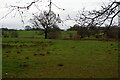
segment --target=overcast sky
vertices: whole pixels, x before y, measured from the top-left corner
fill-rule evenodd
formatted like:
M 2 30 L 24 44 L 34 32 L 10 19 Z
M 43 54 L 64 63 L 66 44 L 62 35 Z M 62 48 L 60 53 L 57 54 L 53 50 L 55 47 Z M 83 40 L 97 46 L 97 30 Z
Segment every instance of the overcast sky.
M 64 11 L 60 9 L 59 10 L 56 6 L 52 5 L 52 12 L 53 10 L 56 14 L 60 14 L 60 18 L 63 20 L 65 20 L 68 14 L 72 17 L 74 18 L 76 16 L 77 12 L 83 9 L 84 7 L 87 11 L 88 10 L 100 9 L 103 4 L 107 5 L 110 2 L 115 0 L 52 0 L 52 2 L 60 8 L 66 9 Z M 21 23 L 21 18 L 18 11 L 16 10 L 13 11 L 8 15 L 4 18 L 3 17 L 13 9 L 9 7 L 12 5 L 13 6 L 17 5 L 18 6 L 26 6 L 32 2 L 33 1 L 35 0 L 0 0 L 1 4 L 0 2 L 0 27 L 4 27 L 18 29 L 22 29 L 24 28 L 22 22 Z M 28 21 L 31 17 L 32 19 L 32 13 L 35 13 L 39 11 L 40 10 L 48 10 L 48 5 L 49 0 L 38 0 L 40 1 L 36 3 L 37 4 L 31 6 L 30 9 L 31 10 L 23 10 L 24 14 L 23 13 L 24 18 L 23 16 L 25 23 L 25 25 L 28 25 L 29 23 Z M 69 27 L 69 26 L 73 26 L 75 23 L 72 21 L 63 22 L 66 24 L 59 24 L 60 26 L 60 28 L 65 29 Z M 4 19 L 1 19 L 2 18 Z

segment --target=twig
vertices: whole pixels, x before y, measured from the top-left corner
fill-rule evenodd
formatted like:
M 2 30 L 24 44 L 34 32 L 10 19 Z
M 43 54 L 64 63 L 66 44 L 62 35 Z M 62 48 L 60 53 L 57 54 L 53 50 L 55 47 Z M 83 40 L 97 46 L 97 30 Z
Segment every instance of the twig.
M 29 10 L 30 7 L 35 3 L 39 1 L 40 0 L 38 0 L 31 2 L 28 6 L 24 7 L 20 6 L 12 6 L 10 7 L 15 7 L 19 9 L 25 9 Z
M 55 4 L 52 2 L 53 5 L 59 9 L 64 10 L 66 10 L 59 7 Z
M 22 15 L 18 7 L 18 11 L 22 20 L 23 25 L 24 27 L 24 20 Z
M 116 14 L 117 16 L 120 12 L 120 9 L 111 19 L 110 23 L 106 31 L 104 32 L 107 32 L 111 26 L 113 21 L 114 17 L 116 17 Z
M 13 9 L 4 16 L 0 19 L 0 21 L 5 18 L 16 9 Z

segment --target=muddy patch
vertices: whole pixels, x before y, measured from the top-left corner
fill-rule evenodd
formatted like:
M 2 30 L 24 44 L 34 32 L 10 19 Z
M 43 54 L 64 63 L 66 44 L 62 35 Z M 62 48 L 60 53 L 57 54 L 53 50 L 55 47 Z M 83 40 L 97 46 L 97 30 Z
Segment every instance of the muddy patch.
M 24 67 L 29 67 L 29 65 L 27 64 L 20 64 L 20 67 L 26 68 Z
M 34 54 L 34 56 L 45 56 L 45 54 Z
M 59 67 L 65 66 L 63 64 L 59 64 L 56 66 L 61 66 Z
M 112 54 L 112 51 L 111 50 L 107 50 L 108 55 L 109 54 Z
M 29 60 L 29 57 L 25 57 L 25 59 Z

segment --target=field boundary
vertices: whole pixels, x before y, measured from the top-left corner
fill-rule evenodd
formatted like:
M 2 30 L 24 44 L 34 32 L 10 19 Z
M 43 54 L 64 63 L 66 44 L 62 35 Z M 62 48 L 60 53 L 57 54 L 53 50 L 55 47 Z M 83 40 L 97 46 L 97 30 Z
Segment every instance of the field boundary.
M 77 40 L 75 41 L 79 40 L 83 40 L 81 41 L 85 40 L 89 40 L 93 41 L 91 40 L 96 41 L 103 41 L 116 42 L 120 42 L 119 40 L 109 39 L 94 39 L 96 38 L 88 39 L 79 39 L 77 38 L 73 39 L 69 39 L 65 38 L 67 39 L 59 39 L 62 40 Z M 35 37 L 19 37 L 17 38 L 22 38 L 35 39 L 41 39 L 43 38 Z
M 120 42 L 120 41 L 111 39 L 62 39 L 65 40 L 87 40 L 100 41 L 105 41 L 116 42 Z

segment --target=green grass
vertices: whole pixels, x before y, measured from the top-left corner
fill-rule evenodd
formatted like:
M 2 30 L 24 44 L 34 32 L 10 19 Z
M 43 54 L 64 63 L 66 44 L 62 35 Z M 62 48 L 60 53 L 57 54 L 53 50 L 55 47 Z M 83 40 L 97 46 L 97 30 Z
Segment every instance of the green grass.
M 3 78 L 9 77 L 7 78 L 114 78 L 118 77 L 118 44 L 117 42 L 113 42 L 93 41 L 80 41 L 66 40 L 62 40 L 36 39 L 16 38 L 3 38 L 3 74 L 2 72 Z M 35 55 L 36 53 L 36 57 Z
M 17 31 L 18 35 L 18 37 L 21 37 L 19 38 L 24 37 L 31 37 L 44 38 L 44 34 L 43 31 Z M 5 31 L 6 34 L 10 36 L 10 35 L 12 31 Z
M 44 39 L 44 32 L 42 31 L 17 31 L 18 33 L 18 37 L 22 38 L 23 37 L 34 37 Z M 77 31 L 61 31 L 61 37 L 62 35 L 61 39 L 71 38 L 75 38 L 77 34 Z M 6 34 L 10 35 L 11 31 L 5 31 Z M 70 33 L 71 35 L 73 37 L 70 37 Z
M 22 37 L 27 38 L 37 38 L 44 39 L 44 32 L 42 31 L 17 31 L 18 35 L 18 38 L 24 38 Z M 79 36 L 77 35 L 77 31 L 61 31 L 61 34 L 59 34 L 60 38 L 58 39 L 79 39 Z M 91 35 L 90 37 L 84 36 L 84 39 L 89 39 L 87 38 L 92 39 L 94 38 L 95 39 L 96 38 L 95 35 Z M 10 37 L 12 31 L 5 31 L 6 34 Z M 102 39 L 106 38 L 105 35 L 103 36 L 98 37 Z
M 1 47 L 2 41 L 2 37 L 0 35 L 0 79 L 2 79 L 2 45 Z
M 35 37 L 44 38 L 43 34 L 42 33 L 44 32 L 40 31 L 18 31 L 19 37 Z
M 2 55 L 0 51 L 0 80 L 2 77 Z
M 44 33 L 41 31 L 18 31 L 19 37 L 33 37 L 44 38 Z M 61 33 L 62 36 L 61 39 L 63 39 L 70 38 L 70 34 L 71 34 L 71 38 L 75 38 L 77 34 L 77 32 L 75 31 L 61 31 L 62 35 Z
M 76 34 L 77 36 L 77 31 L 61 31 L 62 35 L 62 39 L 66 39 L 69 38 L 67 39 L 72 38 L 76 38 L 77 37 Z M 71 38 L 70 36 L 71 34 Z

